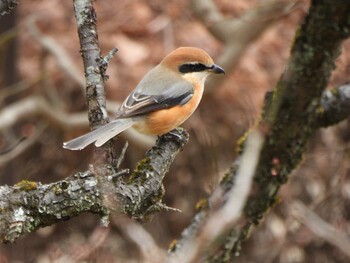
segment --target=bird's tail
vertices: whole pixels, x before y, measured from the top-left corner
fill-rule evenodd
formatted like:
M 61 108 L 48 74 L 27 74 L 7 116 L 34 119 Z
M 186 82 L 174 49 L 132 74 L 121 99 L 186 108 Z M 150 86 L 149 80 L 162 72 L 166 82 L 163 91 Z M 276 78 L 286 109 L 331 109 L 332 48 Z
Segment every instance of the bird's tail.
M 111 122 L 100 127 L 99 128 L 79 137 L 69 141 L 63 143 L 63 148 L 71 150 L 79 150 L 83 149 L 87 146 L 95 142 L 95 146 L 98 147 L 102 146 L 105 143 L 112 138 L 133 125 L 134 121 L 130 118 L 123 119 L 118 119 Z

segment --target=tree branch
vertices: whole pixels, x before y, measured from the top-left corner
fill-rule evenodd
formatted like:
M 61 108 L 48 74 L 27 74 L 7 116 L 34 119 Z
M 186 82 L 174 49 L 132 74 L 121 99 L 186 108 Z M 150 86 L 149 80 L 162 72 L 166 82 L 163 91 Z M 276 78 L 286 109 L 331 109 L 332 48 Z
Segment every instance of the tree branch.
M 139 163 L 129 181 L 125 182 L 120 172 L 116 172 L 110 167 L 105 167 L 105 173 L 109 175 L 100 177 L 100 171 L 96 171 L 92 165 L 89 171 L 80 172 L 62 181 L 44 185 L 24 180 L 12 187 L 8 186 L 0 186 L 0 243 L 13 242 L 23 234 L 35 231 L 42 227 L 77 216 L 85 212 L 96 213 L 108 220 L 106 216 L 111 210 L 123 213 L 140 220 L 144 220 L 166 207 L 161 203 L 162 181 L 174 159 L 188 141 L 188 133 L 179 128 L 174 136 L 168 134 L 159 138 L 156 144 Z
M 0 154 L 0 168 L 4 165 L 8 163 L 13 160 L 31 147 L 34 143 L 38 141 L 38 140 L 41 136 L 47 126 L 48 125 L 40 125 L 35 133 L 35 134 L 28 138 L 23 139 L 19 139 L 19 143 L 17 144 L 8 151 Z
M 350 23 L 348 16 L 350 9 L 350 2 L 342 1 L 336 2 L 329 0 L 312 1 L 309 12 L 297 34 L 291 53 L 291 57 L 285 71 L 277 84 L 270 101 L 265 104 L 259 127 L 265 126 L 268 131 L 261 153 L 254 180 L 254 191 L 248 199 L 244 212 L 246 222 L 242 225 L 233 227 L 228 235 L 220 238 L 222 247 L 207 257 L 208 262 L 228 262 L 232 256 L 240 251 L 242 242 L 246 239 L 253 226 L 258 224 L 267 210 L 273 206 L 278 199 L 277 194 L 280 186 L 287 182 L 292 171 L 301 162 L 303 153 L 310 138 L 319 127 L 319 111 L 321 103 L 321 97 L 334 67 L 334 62 L 339 53 L 341 42 L 350 35 Z M 173 257 L 183 252 L 181 244 L 187 239 L 195 239 L 208 215 L 213 197 L 208 201 L 209 207 L 198 213 L 193 222 L 183 233 L 171 256 Z M 232 166 L 230 171 L 224 178 L 215 193 L 220 193 L 214 199 L 226 201 L 226 194 L 235 182 L 237 170 L 242 162 L 237 162 Z M 324 39 L 332 39 L 332 41 L 324 41 Z
M 330 90 L 325 90 L 321 99 L 321 103 L 319 111 L 317 125 L 320 127 L 325 127 L 330 126 L 336 124 L 345 119 L 349 117 L 350 113 L 350 83 L 342 85 Z
M 13 187 L 5 186 L 0 189 L 0 241 L 5 242 L 13 242 L 22 234 L 34 231 L 39 228 L 80 214 L 84 212 L 91 212 L 101 215 L 103 224 L 108 223 L 108 215 L 110 211 L 117 211 L 139 220 L 146 220 L 155 213 L 163 209 L 170 210 L 177 210 L 168 207 L 161 202 L 163 194 L 162 181 L 175 157 L 182 149 L 188 140 L 188 133 L 182 129 L 178 129 L 170 134 L 164 135 L 158 139 L 155 146 L 146 153 L 146 157 L 139 162 L 134 172 L 126 182 L 121 176 L 125 171 L 115 172 L 117 159 L 110 142 L 106 147 L 95 148 L 95 155 L 89 171 L 78 173 L 62 181 L 46 185 L 27 181 L 22 181 Z M 90 127 L 95 128 L 107 121 L 107 114 L 105 106 L 104 87 L 105 71 L 108 64 L 115 51 L 114 49 L 105 57 L 101 59 L 96 30 L 96 16 L 90 0 L 76 0 L 74 3 L 83 60 L 85 69 Z M 61 123 L 66 122 L 65 115 L 61 116 L 51 109 L 44 100 L 39 97 L 25 100 L 26 110 L 31 109 L 35 115 L 42 111 L 51 118 Z M 25 116 L 21 107 L 13 107 L 4 112 L 8 123 L 14 123 L 15 117 Z
M 207 215 L 207 220 L 201 228 L 200 234 L 193 241 L 190 235 L 188 239 L 182 240 L 181 245 L 182 253 L 176 253 L 175 257 L 170 257 L 168 263 L 182 262 L 183 263 L 199 262 L 205 253 L 216 248 L 216 239 L 226 233 L 240 218 L 250 190 L 254 173 L 259 160 L 260 152 L 264 139 L 264 135 L 261 131 L 255 130 L 249 135 L 244 152 L 241 158 L 241 164 L 237 173 L 234 184 L 227 193 L 227 202 L 218 209 L 216 204 L 221 202 L 212 197 L 210 200 L 210 206 L 211 210 Z M 220 193 L 215 192 L 212 196 L 220 195 Z M 180 243 L 176 245 L 179 247 Z
M 248 48 L 250 43 L 262 35 L 269 26 L 298 6 L 301 1 L 287 1 L 273 0 L 266 4 L 262 4 L 256 8 L 249 10 L 241 16 L 237 18 L 228 19 L 223 16 L 212 0 L 192 0 L 191 3 L 193 12 L 215 37 L 224 44 L 224 49 L 217 61 L 218 64 L 225 68 L 226 73 L 229 74 L 233 69 L 246 49 Z M 206 92 L 212 92 L 223 80 L 222 78 L 213 78 L 206 84 Z
M 81 113 L 69 114 L 57 108 L 53 107 L 43 98 L 39 96 L 31 96 L 23 99 L 10 105 L 1 111 L 0 112 L 1 123 L 0 124 L 0 130 L 8 129 L 13 126 L 20 121 L 31 117 L 42 116 L 49 122 L 65 130 L 72 130 L 83 127 L 86 127 L 87 125 L 86 113 Z
M 0 16 L 3 16 L 7 14 L 10 14 L 14 8 L 18 5 L 19 1 L 20 0 L 0 0 Z
M 44 35 L 36 25 L 36 21 L 37 17 L 33 15 L 28 18 L 26 22 L 28 31 L 37 42 L 55 58 L 59 67 L 76 83 L 81 87 L 85 87 L 85 82 L 83 76 L 82 71 L 77 68 L 75 64 L 67 53 L 61 45 L 60 45 L 51 37 Z
M 65 49 L 61 46 L 52 38 L 43 34 L 35 24 L 36 18 L 35 16 L 31 16 L 27 21 L 28 30 L 32 35 L 36 41 L 55 58 L 58 65 L 66 74 L 72 80 L 83 89 L 85 89 L 85 81 L 83 76 L 77 68 L 76 65 L 67 53 Z M 132 141 L 139 146 L 146 149 L 154 145 L 154 140 L 149 136 L 138 133 L 134 129 L 129 129 L 123 132 L 122 136 Z M 61 112 L 58 108 L 54 110 L 58 112 L 58 115 L 65 115 L 64 120 L 71 120 L 76 119 L 76 123 L 71 126 L 62 125 L 61 128 L 66 129 L 72 128 L 77 128 L 81 127 L 84 128 L 88 126 L 88 122 L 86 119 L 86 113 L 79 113 L 69 114 Z M 107 108 L 108 112 L 114 114 L 118 111 L 120 104 L 117 102 L 106 100 Z M 106 63 L 101 65 L 102 68 L 105 72 L 105 68 L 114 55 L 115 50 L 112 50 L 105 58 Z M 70 118 L 72 117 L 76 116 L 76 118 Z
M 88 121 L 86 117 L 86 112 L 74 113 L 68 113 L 57 107 L 53 107 L 46 99 L 40 96 L 31 96 L 11 104 L 0 112 L 0 131 L 2 131 L 10 128 L 20 121 L 25 120 L 31 117 L 43 117 L 47 122 L 64 130 L 73 130 L 87 128 L 88 126 Z M 154 144 L 154 140 L 149 136 L 140 134 L 131 129 L 122 134 L 126 138 L 147 149 Z M 119 104 L 110 101 L 108 111 L 114 113 L 119 109 Z
M 350 240 L 345 233 L 341 232 L 329 224 L 308 208 L 302 203 L 298 201 L 294 201 L 291 205 L 289 210 L 294 217 L 303 224 L 307 227 L 316 235 L 325 240 L 336 247 L 341 251 L 350 259 Z
M 103 72 L 101 72 L 99 62 L 101 56 L 97 32 L 96 23 L 97 16 L 91 0 L 74 0 L 74 7 L 77 24 L 80 43 L 80 50 L 84 64 L 84 69 L 86 80 L 86 93 L 87 97 L 89 121 L 91 128 L 95 128 L 106 123 L 108 116 L 106 108 L 105 92 Z

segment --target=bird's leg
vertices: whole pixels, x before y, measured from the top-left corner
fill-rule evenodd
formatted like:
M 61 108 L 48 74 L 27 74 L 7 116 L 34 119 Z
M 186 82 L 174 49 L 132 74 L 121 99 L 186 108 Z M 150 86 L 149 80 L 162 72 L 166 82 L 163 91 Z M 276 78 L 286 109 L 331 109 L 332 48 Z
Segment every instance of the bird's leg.
M 158 136 L 158 140 L 163 141 L 173 141 L 179 144 L 180 145 L 184 145 L 189 140 L 189 136 L 185 129 L 184 129 L 180 127 L 175 129 L 174 129 L 167 133 L 159 137 Z
M 163 136 L 165 136 L 170 139 L 175 140 L 176 140 L 176 141 L 181 143 L 183 138 L 182 139 L 182 135 L 180 134 L 178 129 L 174 129 L 172 130 L 166 134 Z

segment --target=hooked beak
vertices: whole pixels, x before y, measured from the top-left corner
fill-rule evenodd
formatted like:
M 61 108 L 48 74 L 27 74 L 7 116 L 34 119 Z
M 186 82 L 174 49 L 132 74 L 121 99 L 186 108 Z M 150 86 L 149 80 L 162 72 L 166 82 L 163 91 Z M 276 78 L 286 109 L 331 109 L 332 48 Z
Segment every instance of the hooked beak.
M 208 70 L 211 72 L 215 74 L 225 74 L 225 73 L 224 69 L 219 66 L 215 64 Z

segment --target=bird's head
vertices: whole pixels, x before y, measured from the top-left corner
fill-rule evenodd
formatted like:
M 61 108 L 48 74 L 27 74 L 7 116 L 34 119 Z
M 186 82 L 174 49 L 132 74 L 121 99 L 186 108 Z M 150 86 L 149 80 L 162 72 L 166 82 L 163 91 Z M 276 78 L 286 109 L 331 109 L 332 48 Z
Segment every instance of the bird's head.
M 212 58 L 203 50 L 198 48 L 190 47 L 181 47 L 169 53 L 161 62 L 161 66 L 162 65 L 178 73 L 184 78 L 188 80 L 195 81 L 204 82 L 207 76 L 211 74 L 223 74 L 225 73 L 223 69 L 214 63 Z

